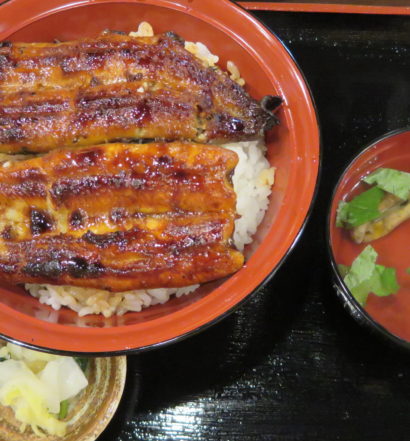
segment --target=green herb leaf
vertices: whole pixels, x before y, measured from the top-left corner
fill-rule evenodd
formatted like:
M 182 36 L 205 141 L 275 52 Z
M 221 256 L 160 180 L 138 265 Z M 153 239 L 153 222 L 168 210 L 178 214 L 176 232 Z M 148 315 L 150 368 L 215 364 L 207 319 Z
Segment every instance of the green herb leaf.
M 338 270 L 342 278 L 344 278 L 348 273 L 350 269 L 350 267 L 342 264 L 338 264 Z
M 409 275 L 410 274 L 410 267 L 406 269 L 406 271 Z
M 387 192 L 391 193 L 401 199 L 406 200 L 410 197 L 410 173 L 405 172 L 393 169 L 385 168 L 379 168 L 374 172 L 364 178 L 363 181 L 369 184 L 375 184 L 381 189 Z
M 336 224 L 339 228 L 345 226 L 349 228 L 353 228 L 380 217 L 379 205 L 384 195 L 384 191 L 376 187 L 374 187 L 358 195 L 349 202 L 340 201 L 337 212 Z
M 69 405 L 68 400 L 62 400 L 60 404 L 60 411 L 57 417 L 59 418 L 57 419 L 62 419 L 66 418 L 66 417 L 68 413 L 68 407 Z
M 397 282 L 396 271 L 394 268 L 388 268 L 381 265 L 377 265 L 376 262 L 378 255 L 374 248 L 369 245 L 365 248 L 353 262 L 348 272 L 344 277 L 344 282 L 354 297 L 362 306 L 365 305 L 368 295 L 372 293 L 378 296 L 387 296 L 396 293 L 400 287 Z
M 343 201 L 340 201 L 337 209 L 336 218 L 336 226 L 342 228 L 347 221 L 348 217 L 349 206 L 347 202 Z
M 377 257 L 377 253 L 371 245 L 367 246 L 353 262 L 348 273 L 345 277 L 344 280 L 349 289 L 353 289 L 371 278 L 375 268 L 375 264 Z
M 74 357 L 74 359 L 80 367 L 83 372 L 85 372 L 87 368 L 88 364 L 88 358 L 76 357 Z
M 7 359 L 3 357 L 0 357 L 0 362 L 6 361 Z
M 371 292 L 381 297 L 390 295 L 397 292 L 400 288 L 397 281 L 396 270 L 393 268 L 388 268 L 381 265 L 376 265 L 375 271 L 371 285 Z

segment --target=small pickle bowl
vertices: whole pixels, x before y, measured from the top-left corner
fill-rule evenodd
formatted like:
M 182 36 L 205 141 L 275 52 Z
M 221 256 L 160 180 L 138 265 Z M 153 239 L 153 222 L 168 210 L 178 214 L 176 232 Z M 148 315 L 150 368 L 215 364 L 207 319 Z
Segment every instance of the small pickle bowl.
M 336 185 L 331 201 L 327 222 L 327 242 L 333 274 L 334 288 L 343 305 L 356 321 L 374 333 L 403 348 L 410 349 L 410 255 L 408 254 L 410 233 L 410 148 L 410 127 L 385 134 L 374 141 L 358 154 L 347 167 Z
M 3 376 L 0 380 L 0 440 L 15 441 L 95 441 L 107 427 L 116 412 L 122 397 L 126 380 L 127 360 L 125 356 L 97 358 L 71 358 L 48 354 L 23 348 L 0 340 L 0 372 Z M 60 401 L 62 394 L 68 398 L 60 403 L 60 412 L 56 415 L 50 407 L 50 399 Z

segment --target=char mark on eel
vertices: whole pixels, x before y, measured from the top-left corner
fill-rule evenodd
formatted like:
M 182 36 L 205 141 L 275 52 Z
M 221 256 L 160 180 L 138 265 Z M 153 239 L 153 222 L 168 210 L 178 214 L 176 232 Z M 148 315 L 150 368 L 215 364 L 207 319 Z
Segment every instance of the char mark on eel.
M 134 37 L 108 32 L 96 38 L 58 43 L 4 43 L 0 49 L 0 152 L 7 153 L 26 152 L 46 152 L 61 147 L 93 145 L 107 142 L 132 141 L 139 139 L 164 140 L 183 140 L 195 142 L 232 142 L 255 139 L 278 122 L 273 113 L 281 98 L 268 96 L 259 103 L 223 71 L 215 66 L 208 66 L 185 49 L 183 40 L 171 33 L 161 34 L 150 37 Z
M 127 144 L 117 143 L 71 149 L 59 149 L 40 157 L 10 163 L 0 168 L 0 280 L 12 283 L 45 283 L 91 287 L 115 291 L 186 286 L 218 279 L 234 273 L 243 265 L 244 257 L 231 243 L 236 215 L 236 196 L 232 186 L 231 177 L 238 160 L 236 153 L 217 146 L 180 142 L 167 143 Z

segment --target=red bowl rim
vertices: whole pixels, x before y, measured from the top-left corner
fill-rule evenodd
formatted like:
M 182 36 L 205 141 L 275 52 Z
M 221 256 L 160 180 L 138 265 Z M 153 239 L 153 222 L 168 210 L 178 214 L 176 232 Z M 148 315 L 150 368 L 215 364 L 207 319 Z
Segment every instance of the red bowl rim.
M 312 135 L 314 140 L 309 146 L 312 151 L 311 162 L 312 171 L 310 179 L 307 184 L 306 197 L 303 201 L 302 207 L 295 216 L 297 220 L 292 232 L 286 237 L 286 249 L 278 260 L 270 264 L 268 269 L 263 268 L 255 278 L 255 286 L 249 291 L 241 292 L 229 306 L 219 302 L 218 307 L 205 314 L 200 321 L 189 321 L 189 315 L 209 301 L 212 293 L 202 299 L 172 314 L 140 324 L 107 328 L 83 328 L 45 322 L 16 311 L 4 305 L 0 305 L 0 316 L 3 322 L 8 320 L 9 332 L 1 331 L 0 336 L 4 339 L 28 348 L 37 349 L 47 352 L 61 354 L 79 354 L 93 356 L 108 356 L 139 352 L 155 348 L 178 341 L 203 330 L 222 319 L 232 312 L 270 280 L 292 250 L 302 233 L 312 209 L 318 191 L 319 172 L 321 165 L 320 136 L 319 124 L 316 109 L 310 89 L 303 74 L 287 48 L 278 37 L 242 8 L 227 0 L 208 0 L 192 6 L 191 0 L 44 0 L 40 3 L 29 0 L 10 0 L 1 7 L 2 17 L 6 14 L 13 15 L 13 10 L 19 9 L 19 14 L 27 17 L 6 30 L 7 34 L 11 34 L 31 23 L 58 12 L 77 7 L 106 3 L 138 3 L 148 5 L 166 7 L 183 12 L 206 21 L 230 36 L 258 61 L 268 78 L 273 79 L 273 74 L 264 61 L 259 51 L 242 38 L 230 27 L 215 15 L 215 11 L 222 8 L 229 8 L 231 16 L 240 21 L 243 29 L 244 23 L 252 28 L 267 51 L 275 54 L 279 51 L 295 74 L 305 101 L 307 116 L 311 122 L 310 128 L 315 131 Z M 132 347 L 121 344 L 121 337 L 144 325 L 147 331 L 157 325 L 164 326 L 172 320 L 186 323 L 175 333 L 169 333 L 157 341 L 154 336 L 147 344 Z M 36 343 L 26 341 L 27 332 L 21 331 L 21 322 L 42 335 Z M 73 348 L 70 344 L 71 339 L 84 339 L 85 335 L 89 339 L 82 350 Z M 51 333 L 59 335 L 59 347 L 47 347 L 47 338 Z M 229 286 L 236 277 L 235 274 L 222 285 Z

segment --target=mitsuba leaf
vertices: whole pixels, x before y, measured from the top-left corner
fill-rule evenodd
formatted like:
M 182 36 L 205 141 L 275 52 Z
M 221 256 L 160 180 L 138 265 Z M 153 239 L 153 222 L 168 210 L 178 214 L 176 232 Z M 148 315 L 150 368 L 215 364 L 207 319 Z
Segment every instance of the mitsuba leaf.
M 410 197 L 410 173 L 388 168 L 379 168 L 374 172 L 364 178 L 363 181 L 369 184 L 376 184 L 378 188 L 379 188 L 387 192 L 391 193 L 401 199 L 406 200 Z
M 377 187 L 374 187 L 354 197 L 350 202 L 340 201 L 337 212 L 336 225 L 340 227 L 354 228 L 372 220 L 376 219 L 380 216 L 379 205 L 384 195 L 384 191 Z
M 342 278 L 344 278 L 346 276 L 350 269 L 350 267 L 342 264 L 337 264 L 338 270 Z
M 381 265 L 376 265 L 375 271 L 372 282 L 371 287 L 371 292 L 381 297 L 390 295 L 397 292 L 400 287 L 397 281 L 396 270 L 392 268 L 385 267 Z
M 400 287 L 397 282 L 396 271 L 394 268 L 388 268 L 381 265 L 377 265 L 376 262 L 378 255 L 374 248 L 369 245 L 365 248 L 353 262 L 344 277 L 344 282 L 352 294 L 359 303 L 364 306 L 370 293 L 380 296 L 387 296 L 396 293 Z

